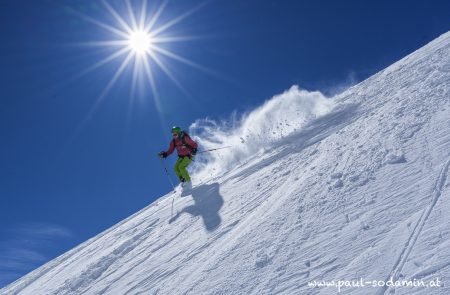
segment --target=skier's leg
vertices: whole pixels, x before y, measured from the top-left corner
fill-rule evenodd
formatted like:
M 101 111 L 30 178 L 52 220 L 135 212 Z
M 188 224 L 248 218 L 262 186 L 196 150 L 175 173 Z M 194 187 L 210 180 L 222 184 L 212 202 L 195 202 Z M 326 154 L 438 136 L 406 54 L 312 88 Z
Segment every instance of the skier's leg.
M 179 165 L 178 168 L 180 172 L 181 177 L 183 177 L 186 181 L 190 181 L 190 176 L 186 168 L 192 161 L 190 158 L 186 157 L 180 159 L 182 159 L 182 160 Z
M 184 180 L 183 179 L 183 177 L 181 171 L 180 166 L 182 162 L 183 158 L 178 158 L 178 159 L 175 164 L 174 167 L 175 174 L 176 174 L 180 181 Z

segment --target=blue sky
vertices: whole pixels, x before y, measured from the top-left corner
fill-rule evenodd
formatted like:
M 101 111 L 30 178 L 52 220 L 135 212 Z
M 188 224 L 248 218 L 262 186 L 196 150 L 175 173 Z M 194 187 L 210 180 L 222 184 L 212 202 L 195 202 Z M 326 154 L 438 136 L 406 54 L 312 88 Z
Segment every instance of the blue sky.
M 7 0 L 0 3 L 1 36 L 0 51 L 0 141 L 0 287 L 16 279 L 52 258 L 66 251 L 142 208 L 170 190 L 170 185 L 155 154 L 169 145 L 171 125 L 178 125 L 187 128 L 198 119 L 206 118 L 227 119 L 232 112 L 243 113 L 251 110 L 294 85 L 307 90 L 318 90 L 330 96 L 368 77 L 422 46 L 450 29 L 450 1 L 310 1 L 212 0 L 199 7 L 199 1 L 169 0 L 154 27 L 160 26 L 194 9 L 190 15 L 167 29 L 167 33 L 192 39 L 164 44 L 165 48 L 198 66 L 192 66 L 165 56 L 161 57 L 183 90 L 157 66 L 153 71 L 160 102 L 157 107 L 151 85 L 144 82 L 131 94 L 133 67 L 127 67 L 108 92 L 103 92 L 124 58 L 117 58 L 87 73 L 81 73 L 113 52 L 117 48 L 87 46 L 80 43 L 111 39 L 111 32 L 93 22 L 98 21 L 111 26 L 119 26 L 102 1 L 27 1 Z M 128 16 L 126 1 L 107 1 L 119 15 Z M 147 9 L 150 15 L 161 6 L 162 1 L 149 1 Z M 140 0 L 131 0 L 132 8 L 138 14 L 142 4 Z

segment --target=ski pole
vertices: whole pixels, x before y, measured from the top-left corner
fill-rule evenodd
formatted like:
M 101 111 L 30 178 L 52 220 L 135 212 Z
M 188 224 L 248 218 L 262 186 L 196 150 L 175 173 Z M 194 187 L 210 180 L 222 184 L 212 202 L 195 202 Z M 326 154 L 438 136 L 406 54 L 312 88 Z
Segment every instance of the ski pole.
M 160 158 L 161 162 L 162 165 L 165 171 L 167 177 L 169 181 L 172 186 L 174 195 L 176 190 L 171 178 L 162 158 Z M 174 196 L 173 194 L 171 205 L 171 217 L 173 217 L 174 200 Z
M 206 150 L 196 152 L 199 153 L 209 152 L 222 149 L 230 148 L 233 146 L 227 146 L 223 147 L 217 148 Z
M 170 176 L 165 164 L 164 163 L 163 159 L 161 158 L 160 157 L 161 163 L 165 171 L 167 177 L 169 181 L 172 186 L 174 191 L 175 191 L 175 187 L 171 178 L 170 177 Z

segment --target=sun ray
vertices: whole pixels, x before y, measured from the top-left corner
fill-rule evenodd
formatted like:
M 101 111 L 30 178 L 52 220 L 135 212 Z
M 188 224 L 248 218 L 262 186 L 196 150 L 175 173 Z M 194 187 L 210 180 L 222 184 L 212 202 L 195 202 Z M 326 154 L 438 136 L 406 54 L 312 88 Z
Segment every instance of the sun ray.
M 164 55 L 178 61 L 182 63 L 190 66 L 205 73 L 220 79 L 233 82 L 237 82 L 232 78 L 228 77 L 218 72 L 206 67 L 192 61 L 160 47 L 155 45 L 152 46 L 153 51 L 156 51 L 163 55 Z
M 147 0 L 143 0 L 142 2 L 141 13 L 140 19 L 139 28 L 144 28 L 146 19 L 147 11 Z
M 131 120 L 135 101 L 136 99 L 137 93 L 136 95 L 137 80 L 139 77 L 139 68 L 140 64 L 136 58 L 135 57 L 134 62 L 131 86 L 130 91 L 130 97 L 128 105 L 127 120 L 126 130 L 128 130 L 131 124 Z
M 155 13 L 150 19 L 149 23 L 146 25 L 144 29 L 146 32 L 150 32 L 157 21 L 162 13 L 168 2 L 168 0 L 164 0 L 159 7 Z M 141 22 L 141 27 L 144 27 L 145 23 L 145 21 L 143 22 Z
M 139 75 L 140 64 L 138 59 L 136 58 L 135 57 L 134 62 L 132 78 L 132 82 L 130 92 L 130 94 L 133 98 L 136 94 L 136 86 L 138 81 Z
M 152 73 L 148 59 L 145 59 L 143 64 L 144 64 L 145 71 L 149 80 L 151 86 L 151 90 L 153 94 L 154 99 L 158 112 L 162 112 L 162 108 L 159 95 L 156 86 L 156 84 L 154 80 L 153 73 Z
M 145 71 L 149 80 L 150 84 L 153 85 L 151 90 L 153 95 L 154 101 L 157 111 L 157 115 L 160 121 L 161 127 L 163 131 L 166 126 L 168 126 L 166 121 L 164 118 L 163 113 L 163 109 L 161 104 L 159 95 L 156 88 L 156 84 L 154 80 L 153 75 L 151 71 L 149 61 L 145 59 L 144 65 Z
M 125 30 L 128 33 L 134 32 L 133 31 L 132 29 L 123 19 L 106 0 L 102 0 L 103 5 L 104 5 L 111 14 L 117 21 Z
M 130 0 L 126 0 L 127 7 L 129 15 L 131 22 L 131 26 L 133 31 L 134 31 L 138 29 L 137 21 L 133 11 L 133 8 L 130 2 Z
M 129 43 L 128 42 L 127 40 L 107 40 L 105 41 L 96 41 L 82 42 L 74 43 L 71 45 L 79 46 L 98 47 L 109 47 L 114 46 L 112 47 L 119 46 L 125 46 Z
M 128 35 L 127 33 L 116 28 L 112 26 L 108 25 L 93 18 L 83 14 L 71 8 L 68 8 L 71 12 L 77 15 L 83 19 L 96 25 L 111 32 L 115 34 L 123 37 L 127 39 Z
M 221 75 L 216 72 L 192 61 L 167 50 L 157 46 L 152 46 L 152 49 L 166 56 L 185 64 L 202 71 L 204 72 L 215 76 L 219 75 Z
M 155 62 L 163 71 L 172 81 L 186 96 L 191 96 L 190 94 L 181 84 L 176 78 L 167 66 L 162 62 L 158 56 L 150 51 L 148 53 L 152 58 Z
M 93 113 L 95 110 L 101 103 L 106 96 L 117 81 L 125 69 L 129 64 L 129 63 L 133 56 L 133 53 L 129 53 L 126 58 L 125 58 L 116 72 L 112 78 L 104 89 L 95 103 L 93 108 L 90 113 L 94 114 Z
M 207 2 L 203 2 L 198 5 L 192 9 L 173 19 L 159 27 L 152 31 L 151 32 L 151 36 L 156 36 L 161 33 L 165 31 L 176 24 L 180 22 L 194 13 L 200 9 L 207 4 Z M 149 31 L 149 30 L 150 29 L 146 30 Z
M 203 39 L 210 38 L 210 35 L 209 37 L 207 36 L 153 36 L 152 39 L 152 44 L 163 43 L 181 42 L 188 41 L 201 40 Z
M 129 52 L 129 49 L 127 48 L 123 48 L 120 50 L 115 52 L 103 59 L 84 70 L 79 74 L 75 76 L 77 78 L 82 76 L 100 67 L 105 64 L 106 64 L 123 55 L 128 52 Z
M 84 128 L 87 124 L 93 117 L 106 96 L 114 85 L 126 67 L 133 56 L 133 54 L 129 53 L 116 72 L 113 77 L 96 100 L 94 104 L 84 119 L 79 125 L 75 131 L 70 138 L 68 142 L 73 142 L 77 136 Z

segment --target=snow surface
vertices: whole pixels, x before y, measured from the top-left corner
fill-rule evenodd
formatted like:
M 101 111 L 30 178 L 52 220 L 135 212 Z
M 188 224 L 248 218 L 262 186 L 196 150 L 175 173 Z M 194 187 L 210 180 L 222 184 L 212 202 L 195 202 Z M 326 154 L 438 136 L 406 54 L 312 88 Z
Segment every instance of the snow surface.
M 400 279 L 441 280 L 440 288 L 342 287 L 341 294 L 450 294 L 450 182 L 449 178 L 450 154 L 450 33 L 446 33 L 429 44 L 335 98 L 333 107 L 321 116 L 310 120 L 295 132 L 226 171 L 194 185 L 191 196 L 180 197 L 180 192 L 168 194 L 129 218 L 0 290 L 0 294 L 335 294 L 339 289 L 332 287 L 310 287 L 307 283 L 317 280 L 396 280 Z

